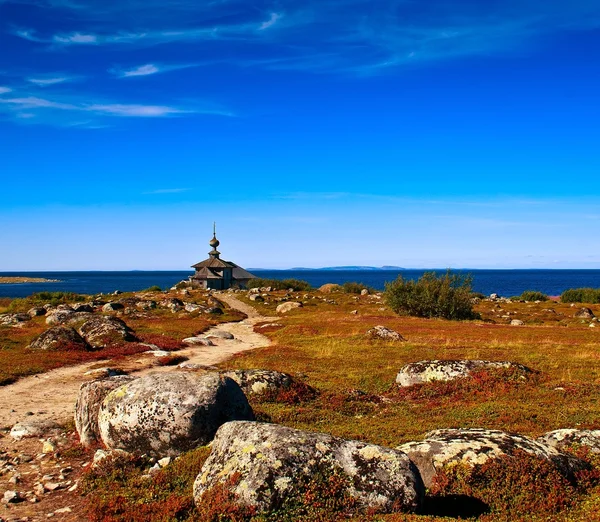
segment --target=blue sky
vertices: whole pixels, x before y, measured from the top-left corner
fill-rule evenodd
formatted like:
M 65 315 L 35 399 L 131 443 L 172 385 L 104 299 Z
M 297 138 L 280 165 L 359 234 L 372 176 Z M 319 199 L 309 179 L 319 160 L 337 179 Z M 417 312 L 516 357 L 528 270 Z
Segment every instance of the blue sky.
M 415 267 L 526 268 L 600 268 L 600 242 L 595 240 L 600 219 L 600 154 L 600 3 L 596 1 L 354 0 L 255 1 L 129 0 L 0 0 L 0 270 L 183 269 L 205 257 L 215 220 L 224 257 L 249 267 L 275 268 L 355 264 Z

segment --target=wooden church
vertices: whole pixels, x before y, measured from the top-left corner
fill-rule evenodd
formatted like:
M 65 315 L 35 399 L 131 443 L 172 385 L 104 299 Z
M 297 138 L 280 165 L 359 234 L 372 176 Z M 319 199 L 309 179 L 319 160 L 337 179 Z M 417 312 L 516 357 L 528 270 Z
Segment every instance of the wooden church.
M 208 244 L 213 248 L 209 253 L 209 258 L 191 266 L 195 269 L 195 273 L 189 278 L 190 285 L 195 288 L 222 290 L 234 287 L 244 288 L 247 284 L 249 280 L 257 277 L 232 262 L 227 261 L 220 259 L 220 253 L 216 248 L 221 244 L 216 237 L 216 230 L 214 227 L 213 232 L 213 237 Z

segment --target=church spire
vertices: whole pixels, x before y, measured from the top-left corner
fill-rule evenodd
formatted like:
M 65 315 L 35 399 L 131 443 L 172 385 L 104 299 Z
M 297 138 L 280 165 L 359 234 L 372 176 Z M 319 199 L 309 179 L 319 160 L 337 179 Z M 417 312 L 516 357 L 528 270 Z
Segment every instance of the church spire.
M 217 249 L 220 243 L 216 237 L 216 222 L 214 222 L 213 225 L 213 237 L 210 241 L 209 244 L 212 248 L 212 249 L 209 253 L 209 255 L 214 257 L 219 258 L 220 253 Z

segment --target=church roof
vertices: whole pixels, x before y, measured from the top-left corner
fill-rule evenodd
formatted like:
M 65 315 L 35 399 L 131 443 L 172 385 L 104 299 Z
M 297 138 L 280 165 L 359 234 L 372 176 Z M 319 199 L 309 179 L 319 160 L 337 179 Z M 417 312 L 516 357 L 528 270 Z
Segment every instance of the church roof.
M 209 258 L 194 265 L 191 267 L 198 269 L 203 267 L 212 268 L 233 268 L 232 264 L 219 258 L 219 257 L 212 255 Z

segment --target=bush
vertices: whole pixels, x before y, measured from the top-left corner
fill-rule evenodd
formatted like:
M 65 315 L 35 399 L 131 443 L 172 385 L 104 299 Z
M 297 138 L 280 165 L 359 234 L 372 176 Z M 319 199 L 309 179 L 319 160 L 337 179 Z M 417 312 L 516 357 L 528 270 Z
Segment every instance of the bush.
M 401 275 L 393 283 L 386 283 L 384 295 L 387 304 L 395 313 L 420 317 L 438 317 L 457 320 L 464 319 L 473 319 L 479 317 L 472 309 L 472 294 L 471 285 L 472 279 L 470 275 L 464 276 L 457 274 L 452 274 L 449 269 L 443 276 L 437 276 L 435 272 L 426 272 L 418 281 L 404 280 Z
M 356 282 L 346 282 L 341 285 L 343 290 L 346 293 L 359 294 L 366 289 L 369 293 L 373 293 L 376 291 L 372 288 L 367 286 L 362 283 Z
M 11 311 L 17 311 L 26 310 L 34 306 L 39 306 L 47 304 L 54 306 L 76 302 L 81 302 L 86 300 L 87 296 L 71 292 L 64 292 L 60 291 L 56 292 L 50 292 L 46 291 L 44 292 L 35 293 L 28 297 L 24 298 L 16 298 L 11 301 L 8 310 Z
M 569 289 L 563 292 L 560 298 L 562 303 L 585 303 L 596 304 L 600 303 L 600 289 L 586 288 L 580 288 L 576 289 Z
M 291 288 L 295 291 L 307 291 L 312 289 L 311 285 L 306 281 L 295 279 L 284 279 L 284 280 L 260 278 L 254 278 L 249 281 L 247 285 L 247 289 L 255 288 L 270 287 L 275 290 L 287 290 Z
M 524 301 L 546 301 L 549 299 L 547 295 L 541 292 L 537 291 L 533 291 L 529 290 L 530 291 L 524 291 L 518 298 Z
M 160 292 L 163 290 L 158 285 L 154 285 L 147 288 L 141 291 L 143 292 Z

